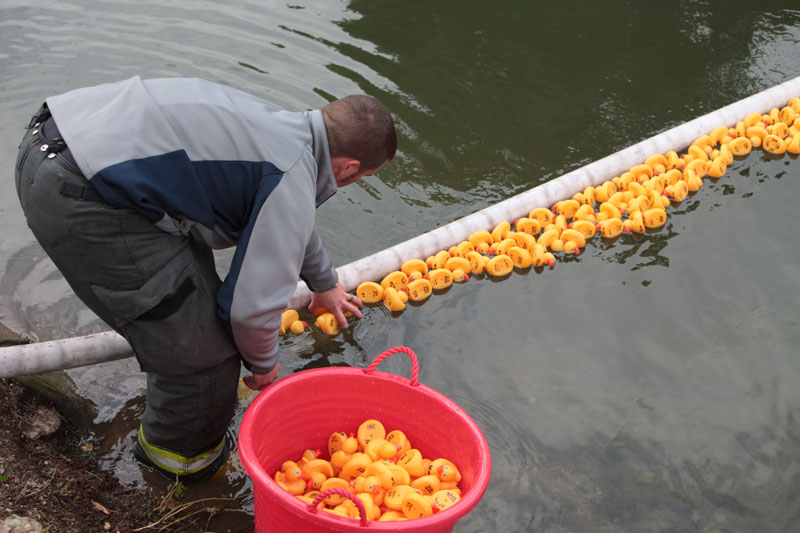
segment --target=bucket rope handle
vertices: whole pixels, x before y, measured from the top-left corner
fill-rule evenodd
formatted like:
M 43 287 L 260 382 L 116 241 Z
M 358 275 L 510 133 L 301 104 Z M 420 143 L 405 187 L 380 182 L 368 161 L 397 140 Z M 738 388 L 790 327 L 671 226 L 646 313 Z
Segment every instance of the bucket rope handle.
M 401 352 L 407 354 L 411 360 L 412 368 L 410 384 L 413 388 L 419 385 L 418 379 L 419 375 L 419 366 L 416 354 L 409 347 L 399 346 L 387 350 L 375 358 L 364 372 L 365 374 L 369 374 L 373 372 L 379 363 L 388 357 L 396 353 Z
M 319 493 L 313 501 L 312 503 L 308 504 L 308 509 L 312 514 L 316 514 L 318 509 L 317 505 L 325 498 L 331 495 L 339 495 L 350 499 L 356 506 L 359 512 L 360 520 L 360 527 L 367 527 L 367 521 L 366 510 L 362 502 L 354 493 L 342 488 L 329 488 Z

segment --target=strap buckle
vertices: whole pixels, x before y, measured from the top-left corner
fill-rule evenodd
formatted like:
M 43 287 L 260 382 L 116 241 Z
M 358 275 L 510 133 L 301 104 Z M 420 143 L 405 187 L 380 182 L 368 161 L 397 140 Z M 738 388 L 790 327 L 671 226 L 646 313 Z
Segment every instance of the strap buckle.
M 33 115 L 28 124 L 27 129 L 30 129 L 35 126 L 42 123 L 52 115 L 45 101 L 35 115 Z

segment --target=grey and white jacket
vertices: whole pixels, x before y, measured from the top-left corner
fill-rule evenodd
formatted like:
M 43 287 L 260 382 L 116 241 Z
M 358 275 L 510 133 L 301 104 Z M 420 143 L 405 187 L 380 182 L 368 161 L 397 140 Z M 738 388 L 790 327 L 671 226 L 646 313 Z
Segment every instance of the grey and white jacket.
M 300 278 L 315 292 L 332 289 L 338 278 L 316 229 L 315 209 L 338 190 L 332 168 L 324 122 L 320 111 L 290 112 L 241 91 L 199 79 L 133 79 L 70 91 L 47 99 L 48 106 L 71 153 L 92 187 L 113 207 L 135 209 L 163 231 L 195 237 L 215 249 L 236 246 L 232 263 L 217 297 L 219 315 L 231 331 L 239 351 L 254 372 L 266 373 L 278 362 L 277 336 L 281 315 Z

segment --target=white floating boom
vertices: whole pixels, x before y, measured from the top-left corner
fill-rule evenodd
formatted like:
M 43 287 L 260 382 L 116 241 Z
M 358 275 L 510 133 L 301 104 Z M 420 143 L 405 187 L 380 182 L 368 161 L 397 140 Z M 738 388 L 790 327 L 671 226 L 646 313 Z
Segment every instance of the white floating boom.
M 349 292 L 365 281 L 375 281 L 396 270 L 408 259 L 418 258 L 423 259 L 467 239 L 475 231 L 492 229 L 501 221 L 511 221 L 526 215 L 535 207 L 548 207 L 590 186 L 596 186 L 646 160 L 650 155 L 686 149 L 696 139 L 721 125 L 732 126 L 752 112 L 766 113 L 774 107 L 782 108 L 791 98 L 800 96 L 800 76 L 678 126 L 484 209 L 414 238 L 338 268 L 340 282 Z M 77 367 L 133 356 L 130 345 L 117 333 L 111 331 L 79 337 L 0 348 L 0 377 L 11 377 Z M 297 309 L 305 308 L 310 300 L 310 293 L 303 282 L 299 282 L 295 293 L 289 302 L 289 307 Z

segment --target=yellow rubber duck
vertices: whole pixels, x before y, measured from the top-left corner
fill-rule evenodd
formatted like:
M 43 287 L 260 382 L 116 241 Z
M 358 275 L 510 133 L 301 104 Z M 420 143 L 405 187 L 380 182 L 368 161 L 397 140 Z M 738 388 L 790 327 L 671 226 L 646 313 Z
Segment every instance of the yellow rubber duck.
M 459 270 L 466 274 L 471 273 L 471 265 L 469 260 L 463 257 L 458 256 L 454 256 L 449 259 L 445 264 L 444 268 L 453 272 L 456 270 Z
M 485 230 L 480 230 L 471 234 L 468 239 L 473 245 L 477 250 L 481 244 L 487 244 L 487 249 L 494 241 L 491 233 Z
M 441 481 L 437 475 L 433 474 L 427 474 L 417 478 L 411 482 L 411 487 L 418 490 L 421 493 L 425 495 L 432 495 L 440 489 Z
M 449 489 L 441 490 L 434 493 L 433 496 L 434 505 L 439 511 L 443 511 L 451 507 L 461 499 L 461 495 L 460 491 Z
M 368 455 L 373 462 L 382 459 L 390 459 L 396 456 L 397 449 L 394 445 L 384 438 L 376 438 L 371 440 L 364 448 L 364 452 Z
M 410 282 L 404 290 L 408 293 L 408 297 L 413 301 L 421 301 L 426 299 L 433 293 L 433 287 L 431 283 L 428 279 L 420 279 Z
M 435 290 L 442 290 L 453 284 L 453 276 L 451 271 L 445 268 L 440 268 L 429 271 L 427 275 L 427 279 Z
M 623 232 L 624 228 L 623 224 L 620 218 L 615 217 L 613 218 L 609 218 L 599 223 L 599 230 L 602 236 L 606 238 L 614 238 L 618 236 Z
M 453 279 L 454 282 L 465 282 L 469 280 L 469 275 L 462 270 L 460 269 L 456 269 L 452 271 Z
M 430 472 L 438 477 L 443 482 L 453 482 L 457 483 L 461 481 L 461 474 L 455 464 L 447 459 L 443 458 L 439 458 L 432 461 L 430 468 Z
M 470 262 L 470 267 L 472 272 L 476 274 L 481 274 L 484 270 L 485 266 L 489 259 L 485 256 L 475 251 L 468 254 L 467 258 Z
M 490 254 L 500 255 L 504 255 L 508 249 L 512 246 L 516 245 L 516 239 L 509 237 L 504 239 L 500 242 L 495 244 L 489 251 Z
M 421 494 L 412 490 L 411 492 L 407 492 L 403 499 L 402 506 L 402 511 L 407 519 L 416 519 L 425 517 L 433 514 L 433 507 L 432 502 L 428 500 Z
M 791 140 L 787 145 L 787 152 L 794 154 L 800 154 L 800 132 L 793 136 Z M 800 120 L 800 118 L 797 119 Z
M 334 468 L 330 462 L 321 458 L 316 458 L 308 461 L 301 467 L 304 474 L 303 477 L 307 479 L 310 475 L 317 472 L 321 473 L 327 478 L 334 476 Z
M 467 254 L 475 250 L 475 246 L 469 241 L 463 241 L 456 246 L 454 255 L 460 258 L 466 258 Z
M 595 213 L 592 207 L 593 204 L 583 204 L 578 210 L 575 215 L 573 219 L 575 221 L 586 221 L 592 223 L 596 221 Z
M 317 449 L 317 450 L 306 449 L 301 456 L 300 460 L 297 463 L 301 470 L 303 469 L 305 464 L 312 460 L 320 458 L 321 454 L 321 450 Z
M 434 255 L 428 262 L 429 274 L 431 270 L 442 269 L 449 258 L 450 260 L 451 254 L 447 251 L 443 250 Z
M 384 295 L 383 302 L 386 307 L 391 311 L 401 311 L 405 309 L 406 305 L 403 301 L 397 290 L 394 287 L 388 286 L 384 288 Z
M 364 473 L 371 462 L 370 458 L 365 454 L 361 452 L 356 452 L 343 466 L 338 476 L 349 483 Z
M 383 522 L 389 522 L 404 521 L 408 519 L 400 512 L 395 510 L 389 510 L 382 513 L 378 520 L 378 521 Z
M 645 224 L 646 228 L 654 228 L 659 227 L 665 224 L 667 217 L 666 213 L 663 209 L 655 208 L 647 211 L 643 213 L 643 217 Z
M 533 259 L 529 251 L 520 247 L 516 246 L 512 246 L 507 252 L 507 254 L 511 259 L 515 267 L 524 269 L 529 267 L 533 264 Z
M 408 484 L 398 484 L 393 488 L 388 490 L 384 498 L 384 504 L 388 509 L 398 511 L 402 510 L 403 501 L 406 495 L 411 492 L 418 492 Z
M 389 458 L 384 458 L 375 461 L 368 466 L 364 473 L 364 476 L 371 476 L 377 479 L 381 488 L 389 490 L 394 487 L 396 483 L 395 479 L 389 466 L 393 464 Z
M 293 323 L 299 320 L 299 315 L 297 311 L 293 309 L 287 309 L 282 313 L 281 318 L 281 322 L 279 330 L 279 334 L 285 334 L 290 327 Z
M 564 216 L 567 219 L 571 219 L 574 217 L 581 205 L 579 202 L 573 199 L 569 199 L 558 202 L 554 205 L 553 210 L 558 215 Z
M 510 273 L 513 269 L 513 262 L 509 256 L 501 254 L 496 256 L 488 261 L 485 268 L 486 272 L 493 276 L 500 277 Z
M 560 232 L 556 228 L 552 228 L 543 232 L 538 238 L 537 243 L 545 248 L 549 248 L 555 240 L 559 238 Z
M 494 242 L 498 243 L 505 239 L 511 228 L 509 221 L 502 221 L 495 227 L 491 233 Z
M 351 488 L 357 493 L 361 493 L 378 494 L 380 489 L 380 483 L 377 477 L 363 475 L 353 479 L 350 483 Z
M 531 218 L 524 217 L 519 219 L 514 222 L 514 228 L 516 233 L 524 233 L 528 234 L 532 236 L 536 235 L 541 232 L 542 227 L 539 221 L 535 219 Z
M 369 442 L 375 439 L 385 439 L 386 435 L 386 431 L 382 421 L 375 419 L 366 419 L 360 423 L 356 435 L 358 443 L 361 449 L 364 449 Z
M 356 290 L 356 296 L 364 303 L 374 303 L 381 302 L 383 298 L 384 287 L 379 284 L 371 281 L 367 281 L 361 283 Z
M 409 281 L 409 277 L 405 273 L 401 271 L 395 271 L 386 275 L 381 282 L 381 286 L 386 290 L 388 288 L 392 288 L 396 290 L 400 290 L 407 285 Z
M 292 333 L 296 334 L 300 334 L 304 331 L 308 324 L 306 321 L 296 320 L 290 325 L 289 329 Z
M 411 444 L 408 438 L 405 433 L 401 430 L 396 430 L 389 432 L 386 436 L 386 440 L 395 446 L 398 450 L 396 454 L 397 456 L 401 455 L 411 448 Z
M 334 488 L 349 490 L 349 482 L 339 477 L 332 477 L 324 481 L 321 488 L 321 492 Z M 330 494 L 322 500 L 327 505 L 332 507 L 339 505 L 347 498 L 338 494 Z
M 415 448 L 411 448 L 398 458 L 397 464 L 407 471 L 412 478 L 416 478 L 426 474 L 423 464 L 423 457 L 421 452 Z
M 579 247 L 585 247 L 586 243 L 586 239 L 583 233 L 573 228 L 567 228 L 562 231 L 560 237 L 562 241 L 567 242 L 573 242 Z
M 328 479 L 323 473 L 319 472 L 315 472 L 311 474 L 310 473 L 308 481 L 306 485 L 306 491 L 310 491 L 313 490 L 317 491 L 321 490 L 322 484 Z
M 780 155 L 786 152 L 788 147 L 786 142 L 783 138 L 778 135 L 773 134 L 769 134 L 762 140 L 762 145 L 764 150 L 774 155 Z
M 418 259 L 412 259 L 403 263 L 400 270 L 410 279 L 421 279 L 428 271 L 428 267 L 424 260 Z
M 317 327 L 325 333 L 329 335 L 335 335 L 339 333 L 340 329 L 338 322 L 333 314 L 329 312 L 324 312 L 316 318 L 315 323 L 316 327 Z
M 542 207 L 538 207 L 529 212 L 529 218 L 537 220 L 542 228 L 543 228 L 552 223 L 554 218 L 554 214 L 549 209 Z

